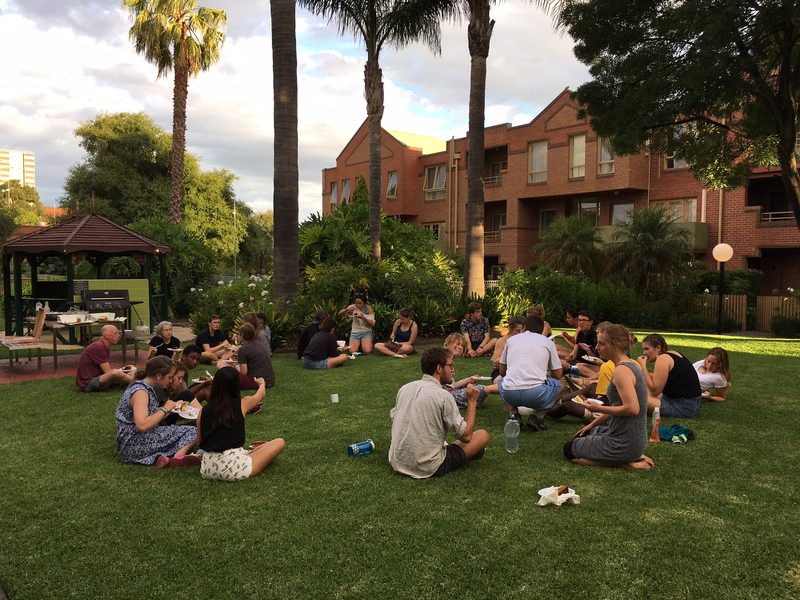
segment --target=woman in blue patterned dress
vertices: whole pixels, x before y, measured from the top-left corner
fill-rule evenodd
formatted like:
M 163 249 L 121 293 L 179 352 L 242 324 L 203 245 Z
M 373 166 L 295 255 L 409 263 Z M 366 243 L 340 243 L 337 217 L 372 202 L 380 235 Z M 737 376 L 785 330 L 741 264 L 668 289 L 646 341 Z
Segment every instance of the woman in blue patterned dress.
M 166 356 L 156 356 L 146 363 L 144 378 L 133 382 L 123 393 L 116 411 L 118 423 L 117 434 L 117 445 L 120 458 L 124 463 L 154 465 L 158 468 L 194 465 L 200 464 L 200 457 L 188 453 L 195 443 L 196 426 L 163 425 L 176 403 L 168 399 L 163 406 L 159 406 L 159 392 L 168 387 L 175 372 L 174 362 Z

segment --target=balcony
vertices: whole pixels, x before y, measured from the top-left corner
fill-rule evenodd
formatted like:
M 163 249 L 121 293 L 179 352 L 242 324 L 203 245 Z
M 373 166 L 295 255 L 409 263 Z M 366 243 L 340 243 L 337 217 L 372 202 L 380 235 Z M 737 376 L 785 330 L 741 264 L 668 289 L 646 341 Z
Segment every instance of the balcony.
M 760 217 L 760 222 L 763 224 L 777 223 L 786 224 L 787 221 L 794 221 L 794 213 L 791 211 L 779 211 L 763 212 L 762 210 Z
M 488 244 L 489 243 L 500 243 L 502 238 L 500 229 L 495 231 L 484 231 L 484 242 Z
M 708 246 L 708 224 L 700 222 L 683 222 L 675 224 L 680 228 L 688 230 L 690 234 L 689 240 L 691 248 L 696 251 L 702 250 L 706 250 Z M 597 228 L 602 245 L 611 241 L 612 235 L 616 228 L 615 224 L 610 226 L 598 226 Z
M 497 187 L 502 185 L 502 175 L 495 175 L 493 176 L 488 176 L 481 178 L 485 188 L 486 187 Z

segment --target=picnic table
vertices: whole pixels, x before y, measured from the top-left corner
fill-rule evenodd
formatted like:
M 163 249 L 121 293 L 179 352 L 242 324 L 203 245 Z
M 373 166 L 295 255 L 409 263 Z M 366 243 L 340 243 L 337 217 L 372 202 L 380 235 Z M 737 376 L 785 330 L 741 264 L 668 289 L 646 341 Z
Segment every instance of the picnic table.
M 83 347 L 92 341 L 91 328 L 94 326 L 100 326 L 112 324 L 121 328 L 122 332 L 121 340 L 122 344 L 123 364 L 127 362 L 127 336 L 125 335 L 124 324 L 127 319 L 124 317 L 119 317 L 114 319 L 84 321 L 72 323 L 64 323 L 57 321 L 45 321 L 45 326 L 52 331 L 54 369 L 57 369 L 58 364 L 58 348 L 61 343 L 63 351 L 65 344 L 71 349 Z M 76 337 L 80 345 L 76 346 L 69 343 L 68 338 L 72 339 Z

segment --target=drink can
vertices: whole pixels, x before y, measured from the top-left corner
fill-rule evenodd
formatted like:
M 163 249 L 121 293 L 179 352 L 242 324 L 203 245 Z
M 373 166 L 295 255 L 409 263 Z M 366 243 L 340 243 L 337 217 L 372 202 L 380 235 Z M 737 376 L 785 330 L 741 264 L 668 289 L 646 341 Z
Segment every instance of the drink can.
M 368 440 L 358 442 L 350 445 L 347 448 L 347 452 L 349 456 L 361 456 L 372 453 L 375 448 L 375 444 L 372 439 L 366 439 Z

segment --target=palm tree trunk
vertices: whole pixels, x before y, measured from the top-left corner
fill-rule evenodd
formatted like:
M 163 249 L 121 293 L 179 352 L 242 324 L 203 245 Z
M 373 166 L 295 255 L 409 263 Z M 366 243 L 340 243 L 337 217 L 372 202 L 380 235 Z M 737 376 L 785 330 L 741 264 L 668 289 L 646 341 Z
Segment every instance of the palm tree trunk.
M 482 297 L 485 293 L 484 270 L 484 201 L 483 177 L 485 154 L 484 144 L 485 96 L 487 61 L 492 31 L 494 24 L 489 15 L 489 0 L 469 0 L 470 18 L 468 29 L 468 42 L 471 59 L 469 109 L 469 146 L 468 169 L 466 253 L 464 284 L 464 294 L 475 294 Z
M 274 269 L 273 294 L 275 298 L 287 299 L 297 295 L 299 272 L 298 215 L 299 179 L 298 172 L 297 62 L 295 16 L 295 0 L 270 0 L 273 60 L 274 116 Z
M 375 261 L 381 260 L 381 244 L 380 240 L 381 226 L 381 197 L 382 193 L 381 182 L 381 125 L 384 108 L 384 92 L 382 78 L 382 72 L 379 66 L 377 54 L 370 52 L 365 67 L 365 94 L 367 105 L 369 132 L 369 150 L 370 156 L 369 179 L 369 232 L 372 243 L 372 254 Z
M 188 94 L 188 86 L 189 72 L 188 63 L 179 55 L 175 61 L 174 70 L 173 112 L 172 149 L 170 172 L 171 176 L 170 201 L 170 218 L 172 222 L 178 224 L 182 219 L 182 204 L 184 192 L 184 164 L 186 121 L 186 110 Z

